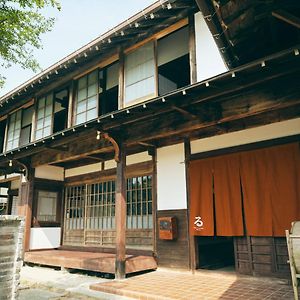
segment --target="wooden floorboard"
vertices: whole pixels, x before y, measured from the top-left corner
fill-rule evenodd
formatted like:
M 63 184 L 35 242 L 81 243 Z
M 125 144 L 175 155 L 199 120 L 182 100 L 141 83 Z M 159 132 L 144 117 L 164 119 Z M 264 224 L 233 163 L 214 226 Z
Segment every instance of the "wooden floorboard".
M 39 251 L 25 252 L 24 262 L 30 263 L 74 269 L 88 270 L 91 271 L 115 274 L 115 254 L 107 253 L 99 253 L 75 251 L 59 250 L 41 250 Z M 157 268 L 156 260 L 150 256 L 142 256 L 126 255 L 126 274 L 149 270 Z

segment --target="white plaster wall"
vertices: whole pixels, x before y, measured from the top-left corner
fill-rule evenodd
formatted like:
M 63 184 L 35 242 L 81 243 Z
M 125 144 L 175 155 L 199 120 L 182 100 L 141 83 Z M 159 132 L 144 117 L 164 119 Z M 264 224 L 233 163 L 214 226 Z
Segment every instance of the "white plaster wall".
M 187 209 L 186 188 L 186 183 L 185 166 L 184 159 L 185 161 L 184 150 L 184 144 L 178 144 L 170 146 L 157 149 L 157 209 L 160 210 L 183 209 Z
M 116 168 L 117 164 L 115 161 L 116 160 L 108 160 L 110 161 L 105 161 L 105 170 Z
M 192 154 L 204 152 L 219 149 L 236 146 L 267 140 L 300 134 L 300 118 L 298 118 L 280 122 L 244 130 L 234 132 L 211 137 L 192 141 L 191 144 L 191 152 Z
M 145 152 L 141 152 L 136 154 L 130 155 L 126 157 L 126 165 L 130 165 L 138 163 L 142 163 L 143 162 L 152 160 L 152 156 L 148 155 L 148 153 L 146 150 Z
M 101 170 L 101 163 L 94 163 L 96 164 L 91 164 L 75 168 L 67 169 L 65 171 L 65 177 L 77 176 L 78 175 L 86 174 L 99 171 Z
M 201 81 L 222 73 L 227 71 L 227 69 L 220 53 L 212 35 L 203 17 L 202 11 L 195 14 L 195 21 L 196 43 L 196 51 L 197 73 L 197 81 Z
M 30 250 L 39 249 L 51 249 L 56 248 L 60 246 L 61 231 L 61 227 L 46 227 L 42 228 L 31 228 L 30 235 Z
M 13 180 L 15 181 L 11 181 L 11 184 L 10 189 L 14 190 L 15 189 L 19 189 L 20 187 L 21 181 L 19 180 Z
M 36 168 L 35 169 L 35 177 L 38 178 L 48 179 L 51 180 L 64 181 L 64 168 L 54 166 L 44 165 Z

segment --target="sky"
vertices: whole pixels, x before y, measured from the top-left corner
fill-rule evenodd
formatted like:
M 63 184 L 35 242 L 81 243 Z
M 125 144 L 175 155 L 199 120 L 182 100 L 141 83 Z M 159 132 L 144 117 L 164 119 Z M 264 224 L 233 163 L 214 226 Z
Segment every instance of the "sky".
M 103 0 L 60 0 L 61 6 L 61 11 L 51 8 L 44 9 L 44 15 L 57 18 L 52 31 L 42 35 L 42 41 L 43 49 L 34 50 L 34 56 L 38 61 L 42 69 L 45 69 L 105 32 L 114 27 L 128 18 L 155 2 L 154 0 L 128 0 L 124 1 L 118 0 L 109 1 Z M 34 76 L 36 74 L 29 70 L 25 70 L 14 64 L 10 69 L 0 69 L 0 73 L 6 77 L 6 82 L 4 87 L 0 91 L 0 97 Z

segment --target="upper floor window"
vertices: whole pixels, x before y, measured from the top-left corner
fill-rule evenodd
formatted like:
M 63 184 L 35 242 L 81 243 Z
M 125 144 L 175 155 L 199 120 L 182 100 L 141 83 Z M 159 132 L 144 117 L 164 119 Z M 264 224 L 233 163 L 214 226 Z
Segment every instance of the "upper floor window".
M 30 142 L 31 141 L 32 123 L 32 119 L 34 111 L 34 106 L 32 106 L 30 107 L 22 110 L 22 113 L 21 128 L 20 135 L 20 141 L 19 145 L 22 146 Z
M 154 46 L 153 42 L 150 42 L 141 47 L 134 51 L 126 55 L 125 60 L 125 89 L 124 98 L 125 106 L 135 101 L 141 100 L 153 97 L 156 95 L 156 81 L 154 53 Z
M 190 76 L 189 53 L 189 36 L 188 27 L 184 27 L 158 40 L 157 45 L 157 55 L 158 77 L 158 94 L 161 95 L 185 86 L 190 84 Z
M 69 88 L 66 88 L 59 90 L 56 92 L 54 92 L 54 106 L 53 127 L 53 133 L 55 133 L 63 130 L 68 127 L 67 126 L 68 116 L 69 94 Z
M 98 96 L 99 92 L 98 79 L 98 70 L 95 70 L 87 75 L 82 77 L 78 80 L 78 84 L 76 101 L 75 116 L 75 123 L 76 125 L 87 121 L 97 117 L 98 115 Z
M 19 142 L 21 127 L 21 122 L 22 110 L 18 110 L 18 111 L 14 113 L 9 116 L 8 126 L 7 137 L 6 151 L 16 148 L 19 146 Z
M 39 99 L 38 98 L 37 109 L 37 117 L 36 128 L 35 139 L 37 140 L 50 135 L 52 131 L 52 121 L 53 101 L 53 95 L 52 93 Z
M 116 62 L 104 68 L 99 71 L 99 105 L 101 114 L 105 114 L 118 109 L 118 99 L 119 77 L 119 64 L 120 63 Z

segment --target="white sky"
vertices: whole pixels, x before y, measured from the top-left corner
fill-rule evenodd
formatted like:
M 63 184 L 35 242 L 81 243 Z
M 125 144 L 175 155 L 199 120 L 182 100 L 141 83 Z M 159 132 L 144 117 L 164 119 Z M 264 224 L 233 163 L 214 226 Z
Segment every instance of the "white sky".
M 44 69 L 55 63 L 69 54 L 103 33 L 117 25 L 154 2 L 154 0 L 128 0 L 124 1 L 118 0 L 109 1 L 103 0 L 60 0 L 62 8 L 60 12 L 53 9 L 45 9 L 45 15 L 57 18 L 56 23 L 52 31 L 43 35 L 42 40 L 43 49 L 35 51 L 34 54 L 43 70 Z M 8 69 L 0 69 L 0 73 L 7 78 L 4 88 L 0 90 L 0 96 L 5 94 L 35 75 L 31 70 L 24 70 L 20 67 L 15 65 Z

